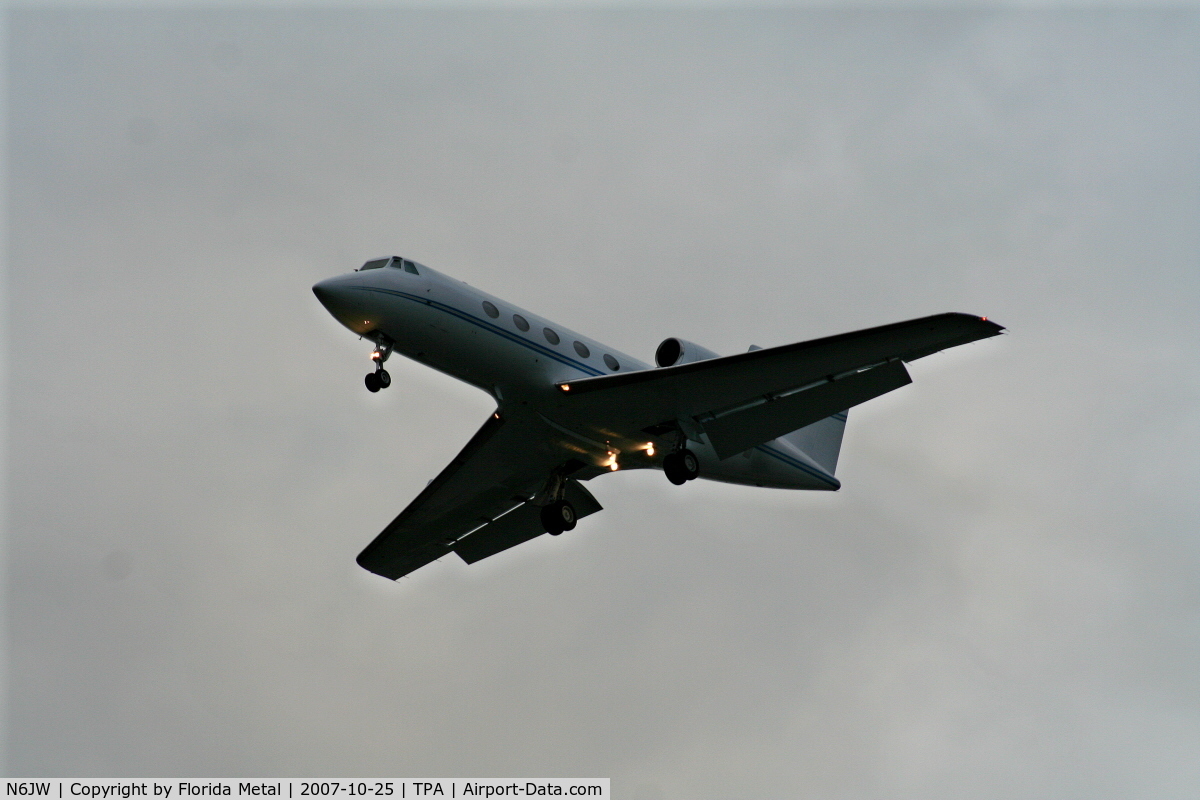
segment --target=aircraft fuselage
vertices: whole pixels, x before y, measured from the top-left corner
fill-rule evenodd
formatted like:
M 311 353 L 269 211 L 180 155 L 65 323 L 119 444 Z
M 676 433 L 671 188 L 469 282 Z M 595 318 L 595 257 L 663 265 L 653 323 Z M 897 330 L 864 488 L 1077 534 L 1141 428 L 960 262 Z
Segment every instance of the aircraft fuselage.
M 501 299 L 416 263 L 411 270 L 389 265 L 334 277 L 314 285 L 314 292 L 331 314 L 352 332 L 490 393 L 496 400 L 498 415 L 517 415 L 545 426 L 547 446 L 563 448 L 588 466 L 584 478 L 613 469 L 660 468 L 662 456 L 678 443 L 679 431 L 639 431 L 623 435 L 607 424 L 603 413 L 581 417 L 564 404 L 560 385 L 585 378 L 652 369 L 651 365 Z M 732 483 L 790 489 L 837 490 L 841 483 L 798 448 L 781 438 L 751 447 L 741 454 L 721 460 L 701 434 L 686 442 L 700 462 L 700 477 Z

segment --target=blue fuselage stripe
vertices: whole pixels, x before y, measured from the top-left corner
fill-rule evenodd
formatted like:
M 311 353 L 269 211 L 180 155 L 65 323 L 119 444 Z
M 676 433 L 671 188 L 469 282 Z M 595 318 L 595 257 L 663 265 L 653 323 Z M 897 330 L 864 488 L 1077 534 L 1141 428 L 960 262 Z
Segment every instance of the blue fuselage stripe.
M 755 449 L 779 460 L 786 464 L 820 480 L 830 486 L 837 488 L 841 484 L 831 480 L 827 474 L 814 469 L 808 465 L 788 455 L 766 445 L 759 445 Z
M 588 375 L 599 376 L 605 373 L 595 368 L 566 356 L 559 352 L 526 339 L 494 324 L 478 318 L 448 304 L 403 292 L 375 287 L 355 287 L 362 291 L 373 292 L 391 295 L 429 306 L 488 331 L 496 334 L 507 340 L 521 345 L 539 354 L 576 369 Z

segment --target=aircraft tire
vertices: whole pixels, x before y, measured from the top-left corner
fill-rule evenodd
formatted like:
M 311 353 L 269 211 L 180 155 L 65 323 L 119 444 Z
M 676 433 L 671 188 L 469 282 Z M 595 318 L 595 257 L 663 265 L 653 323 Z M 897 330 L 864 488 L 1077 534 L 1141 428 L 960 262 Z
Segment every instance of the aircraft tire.
M 373 372 L 366 375 L 364 381 L 366 387 L 371 393 L 376 393 L 381 389 L 381 384 L 378 375 Z
M 686 480 L 692 480 L 699 476 L 699 462 L 697 457 L 691 450 L 685 449 L 680 454 L 680 462 Z
M 577 521 L 576 512 L 572 505 L 566 501 L 556 501 L 542 508 L 540 515 L 542 524 L 548 534 L 558 535 L 565 531 L 572 530 L 575 526 Z
M 679 453 L 670 453 L 662 459 L 662 468 L 668 479 L 673 485 L 681 485 L 687 482 L 688 479 L 686 469 Z
M 553 536 L 557 536 L 565 530 L 560 523 L 556 513 L 555 502 L 542 508 L 540 513 L 541 523 L 546 532 Z
M 391 385 L 391 378 L 389 373 L 385 370 L 379 370 L 377 373 L 380 388 L 385 389 Z

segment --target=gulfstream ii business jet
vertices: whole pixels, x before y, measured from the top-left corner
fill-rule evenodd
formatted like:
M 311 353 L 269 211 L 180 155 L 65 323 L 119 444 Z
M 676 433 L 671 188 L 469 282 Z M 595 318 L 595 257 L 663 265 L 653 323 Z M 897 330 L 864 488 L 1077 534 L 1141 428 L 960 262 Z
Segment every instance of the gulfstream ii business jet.
M 661 469 L 676 486 L 700 478 L 754 486 L 831 491 L 841 487 L 835 473 L 848 409 L 911 382 L 904 362 L 1000 333 L 1004 328 L 979 316 L 948 313 L 798 343 L 723 356 L 679 338 L 666 338 L 657 349 L 653 366 L 408 259 L 393 257 L 368 261 L 355 272 L 316 283 L 312 291 L 338 322 L 374 344 L 374 370 L 365 376 L 366 389 L 376 393 L 392 383 L 384 364 L 395 351 L 492 394 L 498 406 L 462 451 L 358 556 L 360 566 L 394 580 L 452 551 L 470 564 L 545 533 L 557 535 L 575 528 L 577 520 L 602 509 L 583 482 L 617 469 Z

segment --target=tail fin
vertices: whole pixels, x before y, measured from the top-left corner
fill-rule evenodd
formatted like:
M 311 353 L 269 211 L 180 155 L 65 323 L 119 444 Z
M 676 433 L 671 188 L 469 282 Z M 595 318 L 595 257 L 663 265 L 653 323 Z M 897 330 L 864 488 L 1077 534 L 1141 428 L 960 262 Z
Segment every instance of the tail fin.
M 781 438 L 797 447 L 831 475 L 835 473 L 848 414 L 848 410 L 839 412 L 786 435 Z
M 847 409 L 780 437 L 801 450 L 832 476 L 835 472 L 848 413 Z M 763 349 L 756 345 L 751 345 L 748 351 L 753 351 Z

